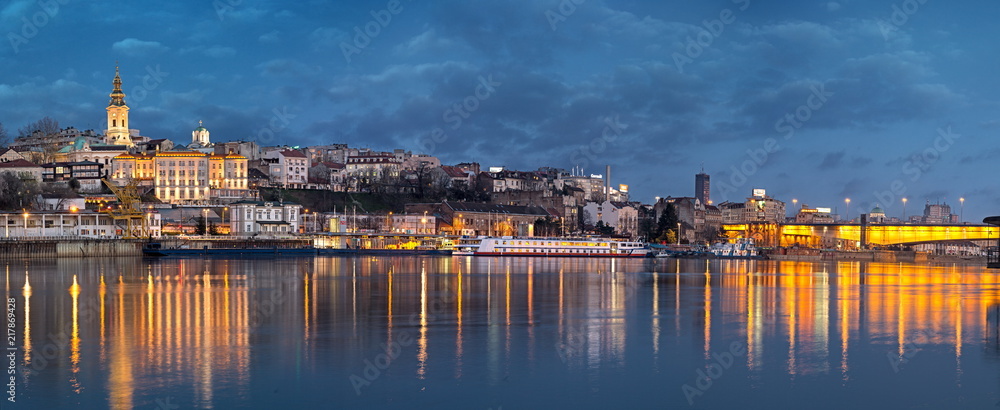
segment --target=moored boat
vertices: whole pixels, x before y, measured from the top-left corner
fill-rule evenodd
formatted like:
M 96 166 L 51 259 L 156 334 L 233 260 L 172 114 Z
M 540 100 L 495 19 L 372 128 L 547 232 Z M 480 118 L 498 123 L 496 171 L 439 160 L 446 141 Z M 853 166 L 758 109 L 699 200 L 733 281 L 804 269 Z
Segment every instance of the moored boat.
M 651 255 L 649 247 L 645 243 L 629 241 L 617 241 L 605 238 L 527 238 L 505 237 L 497 238 L 479 238 L 478 246 L 471 242 L 460 254 L 469 254 L 477 256 L 530 256 L 553 257 L 594 257 L 617 258 L 645 258 Z

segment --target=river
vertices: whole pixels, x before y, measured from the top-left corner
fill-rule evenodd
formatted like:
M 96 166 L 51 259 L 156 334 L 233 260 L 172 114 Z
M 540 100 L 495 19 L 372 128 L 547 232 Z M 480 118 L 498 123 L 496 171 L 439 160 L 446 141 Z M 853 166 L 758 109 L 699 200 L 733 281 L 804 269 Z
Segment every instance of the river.
M 10 329 L 5 348 L 4 370 L 13 360 L 14 387 L 5 387 L 4 408 L 450 408 L 473 409 L 572 408 L 993 408 L 1000 400 L 1000 272 L 977 266 L 850 262 L 789 262 L 734 260 L 611 260 L 554 258 L 414 257 L 292 257 L 275 259 L 71 258 L 1 263 Z M 8 406 L 12 388 L 16 406 Z

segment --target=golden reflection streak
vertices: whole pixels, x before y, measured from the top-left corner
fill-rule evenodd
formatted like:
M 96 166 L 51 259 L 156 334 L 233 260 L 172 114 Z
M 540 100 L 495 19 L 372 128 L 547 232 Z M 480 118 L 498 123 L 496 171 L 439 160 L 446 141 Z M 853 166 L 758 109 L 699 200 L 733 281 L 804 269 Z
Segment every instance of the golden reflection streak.
M 510 264 L 507 264 L 505 286 L 506 320 L 505 355 L 509 361 L 511 349 L 511 279 Z
M 387 273 L 388 280 L 387 289 L 387 315 L 386 346 L 392 346 L 393 320 L 393 287 L 394 271 L 393 266 L 390 266 Z
M 457 323 L 456 348 L 456 378 L 461 378 L 462 374 L 463 354 L 464 343 L 463 336 L 463 294 L 462 273 L 461 264 L 457 264 L 457 306 L 456 319 Z
M 106 305 L 105 300 L 107 293 L 107 286 L 105 282 L 103 272 L 100 277 L 99 295 L 100 313 L 100 355 L 101 362 L 105 362 L 106 356 L 106 332 L 105 334 L 106 326 L 105 320 L 106 314 Z
M 22 288 L 22 294 L 24 298 L 24 304 L 25 308 L 23 337 L 24 343 L 24 351 L 23 360 L 25 368 L 31 364 L 31 352 L 32 348 L 31 337 L 31 328 L 30 299 L 32 295 L 32 289 L 30 283 L 30 278 L 27 270 L 25 273 L 25 283 Z
M 421 302 L 420 325 L 418 344 L 418 353 L 417 357 L 419 365 L 417 373 L 419 379 L 423 380 L 426 376 L 427 358 L 427 332 L 428 328 L 427 313 L 427 276 L 426 267 L 422 265 L 421 272 Z
M 842 380 L 847 381 L 848 363 L 848 352 L 850 336 L 850 295 L 846 292 L 849 287 L 853 289 L 853 284 L 845 276 L 846 272 L 838 272 L 838 279 L 839 283 L 838 287 L 840 328 L 841 346 L 841 364 Z
M 757 347 L 754 342 L 757 335 L 756 323 L 758 311 L 757 310 L 757 296 L 756 291 L 757 277 L 748 271 L 747 276 L 746 321 L 747 329 L 746 331 L 747 365 L 748 369 L 752 371 L 756 369 L 756 361 Z
M 128 332 L 126 320 L 126 313 L 124 296 L 125 292 L 125 286 L 122 276 L 119 275 L 117 310 L 114 324 L 117 330 L 109 367 L 109 378 L 108 382 L 109 404 L 114 409 L 129 409 L 133 408 L 134 383 L 133 368 L 131 361 L 131 350 L 127 344 L 127 336 Z
M 706 268 L 705 276 L 704 293 L 704 344 L 703 349 L 706 362 L 711 359 L 710 355 L 711 343 L 711 316 L 712 304 L 711 275 Z
M 785 299 L 786 303 L 784 310 L 788 316 L 787 331 L 788 350 L 787 369 L 788 374 L 794 376 L 796 373 L 796 347 L 797 337 L 796 333 L 798 324 L 798 317 L 796 308 L 799 304 L 798 295 L 801 290 L 796 287 L 795 279 L 797 279 L 797 274 L 793 266 L 792 271 L 792 281 L 786 285 L 786 291 L 788 295 Z
M 307 272 L 304 277 L 304 299 L 303 303 L 304 329 L 304 342 L 307 346 L 310 341 L 310 282 L 309 275 Z
M 73 275 L 73 285 L 69 288 L 69 292 L 72 298 L 72 307 L 73 305 L 72 315 L 71 354 L 71 371 L 73 374 L 70 380 L 75 393 L 79 394 L 81 391 L 78 375 L 80 370 L 79 366 L 81 357 L 80 347 L 79 324 L 79 301 L 80 287 L 77 280 L 77 275 Z
M 963 324 L 962 319 L 963 313 L 963 302 L 960 297 L 957 301 L 957 313 L 956 318 L 955 341 L 956 371 L 959 377 L 962 375 L 961 359 L 962 355 L 963 333 Z
M 527 293 L 528 337 L 529 346 L 535 346 L 534 319 L 533 298 L 534 284 L 534 260 L 529 261 L 527 276 Z M 529 363 L 534 363 L 534 349 L 529 347 L 528 354 Z
M 653 274 L 653 292 L 652 321 L 653 344 L 654 354 L 654 365 L 658 362 L 659 342 L 660 333 L 659 314 L 659 292 L 658 275 L 655 271 Z

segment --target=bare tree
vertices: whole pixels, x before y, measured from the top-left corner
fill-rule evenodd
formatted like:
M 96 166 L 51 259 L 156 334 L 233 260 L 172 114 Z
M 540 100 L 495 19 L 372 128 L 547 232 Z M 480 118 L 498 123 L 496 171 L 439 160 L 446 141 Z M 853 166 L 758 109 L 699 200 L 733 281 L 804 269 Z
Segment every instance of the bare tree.
M 30 136 L 35 132 L 39 132 L 44 136 L 52 135 L 58 133 L 61 129 L 58 121 L 55 120 L 48 116 L 46 116 L 36 121 L 29 123 L 18 129 L 19 136 L 23 137 Z

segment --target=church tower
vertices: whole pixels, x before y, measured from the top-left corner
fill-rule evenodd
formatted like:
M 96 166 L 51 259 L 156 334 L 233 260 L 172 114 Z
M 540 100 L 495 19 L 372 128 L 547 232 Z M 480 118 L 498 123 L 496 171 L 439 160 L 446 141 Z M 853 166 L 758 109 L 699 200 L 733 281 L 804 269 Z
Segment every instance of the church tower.
M 125 145 L 129 147 L 134 146 L 129 132 L 128 115 L 129 108 L 126 104 L 124 99 L 125 95 L 121 88 L 122 82 L 119 73 L 118 67 L 116 65 L 116 74 L 113 82 L 114 88 L 110 95 L 111 99 L 107 108 L 107 120 L 106 143 L 113 145 Z
M 202 126 L 202 121 L 199 120 L 199 127 L 195 129 L 192 133 L 192 141 L 191 146 L 209 147 L 213 144 L 210 143 L 210 134 L 208 130 Z

